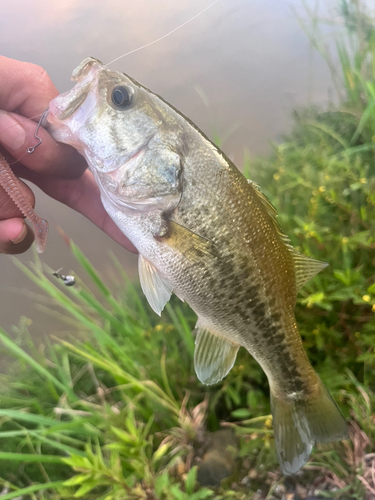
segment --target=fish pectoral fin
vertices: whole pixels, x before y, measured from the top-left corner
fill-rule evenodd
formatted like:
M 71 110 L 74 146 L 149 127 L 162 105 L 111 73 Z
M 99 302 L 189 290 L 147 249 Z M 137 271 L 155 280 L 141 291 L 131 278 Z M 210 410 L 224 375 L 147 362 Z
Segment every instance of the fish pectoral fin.
M 211 241 L 199 235 L 182 225 L 172 220 L 168 220 L 168 230 L 165 235 L 160 239 L 164 244 L 189 258 L 193 259 L 196 257 L 208 256 L 212 254 L 213 246 Z
M 157 269 L 146 259 L 140 254 L 138 260 L 139 276 L 142 289 L 152 309 L 160 316 L 162 311 L 169 300 L 173 291 L 173 287 L 165 277 L 161 275 Z
M 229 341 L 223 337 L 211 332 L 205 327 L 198 322 L 196 326 L 196 336 L 194 358 L 194 364 L 196 373 L 199 380 L 203 383 L 209 385 L 219 382 L 226 376 L 233 366 L 235 361 L 238 350 L 240 345 Z
M 292 254 L 293 256 L 297 290 L 303 287 L 302 286 L 323 269 L 329 265 L 324 262 L 313 259 L 309 257 L 303 255 L 297 252 L 293 248 Z

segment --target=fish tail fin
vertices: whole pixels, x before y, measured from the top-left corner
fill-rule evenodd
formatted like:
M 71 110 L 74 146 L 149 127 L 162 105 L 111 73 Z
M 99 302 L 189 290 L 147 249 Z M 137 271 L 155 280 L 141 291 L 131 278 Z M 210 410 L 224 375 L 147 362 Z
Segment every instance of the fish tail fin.
M 294 398 L 283 395 L 281 397 L 271 390 L 271 405 L 273 417 L 273 424 L 276 447 L 281 469 L 284 475 L 290 475 L 296 473 L 308 460 L 315 442 L 322 443 L 344 439 L 348 436 L 346 423 L 337 406 L 318 376 L 315 391 L 303 397 Z

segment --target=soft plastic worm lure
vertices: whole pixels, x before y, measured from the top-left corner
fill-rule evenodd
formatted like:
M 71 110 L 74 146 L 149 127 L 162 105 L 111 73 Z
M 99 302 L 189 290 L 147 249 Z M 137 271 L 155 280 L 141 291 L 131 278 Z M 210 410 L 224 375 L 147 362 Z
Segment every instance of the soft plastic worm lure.
M 41 218 L 36 215 L 31 205 L 24 196 L 21 189 L 20 182 L 14 174 L 4 157 L 0 156 L 0 186 L 5 190 L 16 205 L 29 222 L 31 223 L 34 231 L 36 248 L 39 254 L 45 250 L 48 232 L 48 222 L 44 219 Z

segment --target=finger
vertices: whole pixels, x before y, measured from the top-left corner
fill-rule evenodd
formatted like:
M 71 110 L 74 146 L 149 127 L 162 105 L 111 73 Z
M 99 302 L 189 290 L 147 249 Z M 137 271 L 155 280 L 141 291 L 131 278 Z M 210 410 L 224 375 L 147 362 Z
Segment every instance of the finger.
M 30 247 L 34 240 L 34 235 L 30 227 L 25 223 L 23 219 L 15 218 L 0 221 L 0 253 L 11 254 L 17 254 L 25 252 Z
M 109 216 L 102 205 L 99 189 L 90 171 L 86 170 L 80 178 L 76 179 L 65 179 L 37 174 L 20 166 L 14 169 L 17 175 L 29 180 L 34 183 L 50 196 L 72 208 L 82 214 L 122 246 L 133 253 L 137 253 L 137 250 L 116 225 Z
M 27 153 L 28 148 L 36 145 L 38 141 L 35 137 L 36 126 L 34 122 L 20 115 L 13 113 L 5 112 L 0 110 L 0 142 L 15 159 L 20 161 L 24 165 L 36 172 L 65 177 L 79 177 L 87 167 L 86 163 L 83 157 L 76 152 L 72 147 L 59 143 L 52 138 L 45 129 L 39 127 L 38 136 L 42 139 L 42 143 L 36 148 L 32 154 Z
M 0 220 L 3 220 L 13 218 L 19 218 L 23 217 L 22 212 L 18 209 L 16 205 L 5 190 L 0 186 Z M 33 193 L 31 189 L 24 183 L 20 180 L 20 187 L 23 195 L 27 201 L 30 205 L 35 206 L 35 198 Z
M 8 111 L 16 111 L 25 116 L 30 118 L 43 112 L 48 106 L 50 101 L 59 94 L 53 83 L 44 69 L 34 64 L 18 61 L 0 56 L 1 78 L 0 108 Z

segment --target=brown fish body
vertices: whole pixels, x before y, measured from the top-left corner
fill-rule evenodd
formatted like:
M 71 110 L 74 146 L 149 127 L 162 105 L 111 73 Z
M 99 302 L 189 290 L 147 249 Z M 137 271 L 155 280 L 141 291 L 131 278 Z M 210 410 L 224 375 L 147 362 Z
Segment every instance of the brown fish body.
M 114 221 L 139 250 L 139 271 L 142 288 L 152 308 L 159 314 L 173 292 L 192 307 L 198 316 L 194 362 L 197 375 L 202 382 L 210 384 L 220 381 L 233 366 L 239 347 L 244 346 L 261 365 L 269 379 L 276 445 L 283 473 L 295 473 L 307 461 L 314 443 L 340 439 L 346 436 L 345 422 L 308 360 L 303 348 L 293 312 L 298 288 L 326 265 L 296 253 L 276 223 L 276 211 L 254 183 L 247 181 L 231 162 L 187 119 L 160 98 L 126 75 L 111 71 L 96 60 L 89 57 L 72 74 L 78 82 L 73 90 L 56 98 L 50 105 L 51 132 L 57 140 L 73 145 L 85 156 L 101 191 L 103 205 Z
M 311 384 L 315 381 L 315 374 L 305 354 L 293 312 L 295 306 L 297 290 L 293 257 L 269 211 L 273 209 L 253 186 L 220 151 L 206 151 L 200 135 L 192 129 L 187 137 L 186 131 L 180 141 L 180 149 L 184 149 L 185 164 L 199 162 L 199 171 L 185 168 L 185 184 L 178 206 L 166 217 L 180 224 L 160 238 L 159 255 L 145 253 L 149 259 L 167 275 L 174 286 L 174 291 L 190 305 L 210 330 L 246 348 L 261 365 L 275 389 L 285 394 L 312 390 Z M 204 241 L 191 243 L 189 234 L 185 227 Z M 166 258 L 166 248 L 172 249 L 173 255 Z M 188 172 L 194 172 L 190 179 Z

